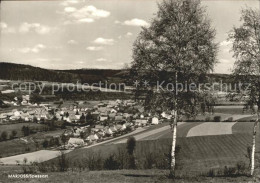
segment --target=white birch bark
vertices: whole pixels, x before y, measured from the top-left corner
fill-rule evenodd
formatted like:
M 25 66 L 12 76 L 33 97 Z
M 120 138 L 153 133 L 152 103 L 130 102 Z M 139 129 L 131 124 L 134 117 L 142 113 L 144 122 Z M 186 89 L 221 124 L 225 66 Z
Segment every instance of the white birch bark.
M 171 171 L 170 175 L 173 176 L 175 175 L 175 171 L 176 159 L 175 154 L 176 146 L 176 142 L 177 138 L 176 140 L 177 128 L 177 111 L 175 111 L 175 117 L 173 127 L 173 138 L 172 142 L 171 157 Z
M 252 144 L 251 159 L 251 164 L 250 171 L 250 175 L 253 176 L 255 167 L 255 157 L 256 141 L 256 134 L 257 128 L 259 117 L 258 111 L 257 113 L 257 119 L 255 123 L 254 122 L 253 135 Z
M 177 87 L 174 89 L 176 90 L 175 95 L 175 107 L 174 114 L 173 131 L 173 136 L 171 152 L 171 165 L 170 176 L 173 177 L 175 176 L 175 172 L 176 158 L 176 152 L 175 154 L 176 148 L 176 143 L 177 137 L 176 139 L 177 129 L 177 122 L 178 118 L 177 107 L 177 96 L 178 90 L 177 92 Z M 177 85 L 178 80 L 177 77 L 177 73 L 176 71 L 175 77 L 176 87 Z

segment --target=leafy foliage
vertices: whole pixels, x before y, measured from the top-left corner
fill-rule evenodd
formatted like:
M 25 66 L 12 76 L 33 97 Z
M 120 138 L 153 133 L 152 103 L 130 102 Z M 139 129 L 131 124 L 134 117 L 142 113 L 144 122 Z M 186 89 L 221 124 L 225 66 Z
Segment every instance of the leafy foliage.
M 229 41 L 233 42 L 232 50 L 234 53 L 233 57 L 236 59 L 233 72 L 235 79 L 240 78 L 238 79 L 244 83 L 246 83 L 242 89 L 247 89 L 241 94 L 249 94 L 249 98 L 245 107 L 253 109 L 254 105 L 257 105 L 260 109 L 260 76 L 260 32 L 260 15 L 258 10 L 254 10 L 250 8 L 244 8 L 241 13 L 241 19 L 242 25 L 239 27 L 234 27 L 232 31 L 230 32 L 229 37 Z
M 146 81 L 149 83 L 149 87 L 141 85 L 138 86 L 135 93 L 137 98 L 141 96 L 145 98 L 146 109 L 154 112 L 160 108 L 160 110 L 172 110 L 176 108 L 183 114 L 194 115 L 198 112 L 196 108 L 202 99 L 203 93 L 198 92 L 198 88 L 196 88 L 186 90 L 177 85 L 176 81 L 184 85 L 193 83 L 196 84 L 207 80 L 206 74 L 213 69 L 215 62 L 216 64 L 217 45 L 214 41 L 215 35 L 215 30 L 211 28 L 210 21 L 206 18 L 205 9 L 200 6 L 200 1 L 172 0 L 167 0 L 159 4 L 159 10 L 156 16 L 151 22 L 151 26 L 147 28 L 143 28 L 140 34 L 134 44 L 133 53 L 133 59 L 131 71 L 133 80 L 137 80 L 142 83 Z M 162 85 L 158 89 L 158 81 Z M 174 105 L 177 99 L 178 105 Z M 176 93 L 178 89 L 178 94 L 176 99 Z M 170 89 L 168 84 L 171 84 Z

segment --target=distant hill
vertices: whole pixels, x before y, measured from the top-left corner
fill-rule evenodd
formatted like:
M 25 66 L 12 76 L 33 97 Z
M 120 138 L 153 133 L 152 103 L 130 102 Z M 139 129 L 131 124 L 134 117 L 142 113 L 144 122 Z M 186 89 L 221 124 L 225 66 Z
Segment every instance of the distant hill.
M 11 80 L 17 80 L 36 81 L 40 81 L 63 82 L 75 82 L 79 81 L 83 83 L 84 82 L 86 82 L 90 84 L 96 82 L 103 81 L 101 82 L 107 81 L 114 77 L 114 75 L 116 75 L 121 72 L 121 70 L 99 69 L 89 69 L 67 70 L 53 70 L 30 66 L 31 65 L 17 64 L 4 62 L 0 62 L 0 79 Z
M 10 63 L 2 62 L 0 64 L 0 79 L 11 80 L 17 80 L 36 81 L 63 81 L 70 82 L 76 79 L 76 76 L 70 73 L 63 72 L 61 71 L 57 71 L 39 68 L 40 67 L 35 67 L 28 65 Z
M 121 83 L 129 79 L 129 72 L 126 70 L 102 69 L 86 69 L 64 70 L 56 70 L 44 69 L 39 67 L 35 67 L 28 65 L 10 63 L 4 62 L 0 62 L 0 79 L 11 80 L 39 81 L 62 82 L 75 82 L 79 81 L 83 83 L 87 83 L 92 84 L 101 81 L 101 82 L 116 83 Z M 227 74 L 209 74 L 208 76 L 212 81 L 217 82 L 231 82 L 231 77 Z

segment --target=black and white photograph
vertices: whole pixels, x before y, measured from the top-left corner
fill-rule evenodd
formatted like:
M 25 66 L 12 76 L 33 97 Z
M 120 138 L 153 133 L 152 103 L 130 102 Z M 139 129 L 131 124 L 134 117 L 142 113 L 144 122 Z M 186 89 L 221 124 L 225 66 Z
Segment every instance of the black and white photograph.
M 260 183 L 260 0 L 0 0 L 0 183 L 165 183 Z

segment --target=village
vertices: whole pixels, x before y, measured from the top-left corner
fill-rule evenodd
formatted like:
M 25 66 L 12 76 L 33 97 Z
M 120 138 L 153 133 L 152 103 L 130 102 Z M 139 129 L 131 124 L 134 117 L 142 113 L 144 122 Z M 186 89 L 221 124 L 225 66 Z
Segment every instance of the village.
M 164 119 L 171 119 L 171 115 L 164 112 L 159 116 L 145 112 L 144 107 L 140 104 L 132 100 L 120 100 L 96 101 L 93 105 L 89 106 L 86 101 L 64 102 L 62 101 L 63 104 L 58 105 L 54 102 L 35 104 L 30 103 L 30 95 L 23 95 L 22 97 L 23 101 L 19 102 L 16 96 L 13 101 L 2 101 L 6 104 L 11 105 L 16 108 L 9 112 L 0 113 L 0 124 L 27 123 L 34 123 L 50 125 L 63 129 L 63 133 L 54 137 L 59 139 L 66 138 L 65 142 L 61 145 L 56 149 L 73 149 L 94 144 L 120 136 L 131 132 L 138 128 L 153 125 L 157 125 L 163 122 Z

